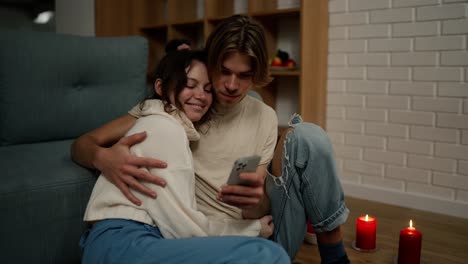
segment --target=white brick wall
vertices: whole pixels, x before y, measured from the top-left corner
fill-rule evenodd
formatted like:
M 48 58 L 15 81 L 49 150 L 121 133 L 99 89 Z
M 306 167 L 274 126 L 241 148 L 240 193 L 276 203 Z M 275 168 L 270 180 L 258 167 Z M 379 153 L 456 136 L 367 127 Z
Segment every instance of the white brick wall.
M 330 15 L 327 129 L 334 145 L 340 177 L 348 195 L 468 218 L 468 0 L 329 0 Z

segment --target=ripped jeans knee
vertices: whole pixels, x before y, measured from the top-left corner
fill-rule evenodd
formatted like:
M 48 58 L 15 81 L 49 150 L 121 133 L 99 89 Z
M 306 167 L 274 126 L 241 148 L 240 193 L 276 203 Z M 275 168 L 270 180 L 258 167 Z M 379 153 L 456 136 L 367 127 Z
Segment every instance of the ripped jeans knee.
M 288 149 L 288 146 L 291 141 L 291 133 L 286 132 L 287 134 L 283 142 L 282 148 L 281 167 L 281 175 L 274 176 L 271 172 L 272 161 L 269 165 L 267 171 L 267 177 L 278 187 L 283 188 L 285 194 L 288 199 L 291 199 L 288 193 L 288 189 L 286 188 L 286 184 L 289 177 L 289 170 L 291 166 Z M 288 127 L 293 128 L 298 124 L 302 123 L 303 121 L 302 117 L 297 114 L 293 114 L 288 122 Z
M 303 121 L 299 115 L 294 114 L 289 121 L 289 126 L 294 128 L 285 135 L 284 141 L 278 143 L 278 147 L 282 147 L 281 168 L 281 175 L 272 175 L 271 170 L 271 162 L 267 170 L 266 190 L 271 202 L 273 211 L 281 210 L 290 207 L 292 213 L 297 217 L 303 216 L 311 221 L 314 228 L 318 232 L 328 231 L 343 223 L 346 219 L 349 211 L 344 202 L 344 194 L 336 170 L 332 146 L 327 134 L 321 127 Z M 276 217 L 283 217 L 283 212 L 275 212 Z

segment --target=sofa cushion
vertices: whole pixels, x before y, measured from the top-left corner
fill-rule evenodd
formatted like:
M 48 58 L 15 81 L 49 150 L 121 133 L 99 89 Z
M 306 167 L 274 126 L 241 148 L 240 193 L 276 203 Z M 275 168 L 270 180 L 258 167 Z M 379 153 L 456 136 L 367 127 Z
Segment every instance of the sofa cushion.
M 94 185 L 97 173 L 81 167 L 72 162 L 69 156 L 71 140 L 53 142 L 0 147 L 0 168 L 2 168 L 0 190 L 0 210 L 3 214 L 0 218 L 1 233 L 0 244 L 2 251 L 2 259 L 13 260 L 17 263 L 79 263 L 81 251 L 78 245 L 79 239 L 85 228 L 82 218 L 90 194 Z
M 46 32 L 0 31 L 0 146 L 15 144 L 74 138 L 103 124 L 125 113 L 140 100 L 146 86 L 147 42 L 143 37 L 118 37 L 102 38 L 75 36 Z

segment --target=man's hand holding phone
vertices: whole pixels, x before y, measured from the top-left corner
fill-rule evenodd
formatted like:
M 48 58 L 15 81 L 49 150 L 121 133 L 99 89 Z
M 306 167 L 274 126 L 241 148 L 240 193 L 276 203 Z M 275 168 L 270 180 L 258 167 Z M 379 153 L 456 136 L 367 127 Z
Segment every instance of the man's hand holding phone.
M 244 211 L 258 208 L 264 200 L 264 185 L 265 167 L 264 165 L 258 166 L 260 158 L 259 156 L 248 156 L 250 157 L 239 158 L 234 164 L 229 178 L 227 184 L 221 187 L 221 191 L 218 195 L 218 200 L 230 205 L 240 208 Z M 229 183 L 235 183 L 233 185 Z
M 240 177 L 240 174 L 245 172 L 249 172 L 251 173 L 256 171 L 261 157 L 257 155 L 253 155 L 251 156 L 243 157 L 236 160 L 231 170 L 231 172 L 227 182 L 228 185 L 244 185 L 249 187 L 250 183 L 248 179 L 244 180 Z

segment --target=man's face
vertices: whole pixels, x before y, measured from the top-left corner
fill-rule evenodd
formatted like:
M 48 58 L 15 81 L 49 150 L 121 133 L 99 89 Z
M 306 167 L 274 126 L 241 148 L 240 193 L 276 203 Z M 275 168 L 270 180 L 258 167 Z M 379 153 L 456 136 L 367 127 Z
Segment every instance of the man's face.
M 238 103 L 247 95 L 248 91 L 253 84 L 252 80 L 253 74 L 250 59 L 247 55 L 236 52 L 228 55 L 222 64 L 222 68 L 221 73 L 212 80 L 218 102 L 223 106 L 231 106 Z

